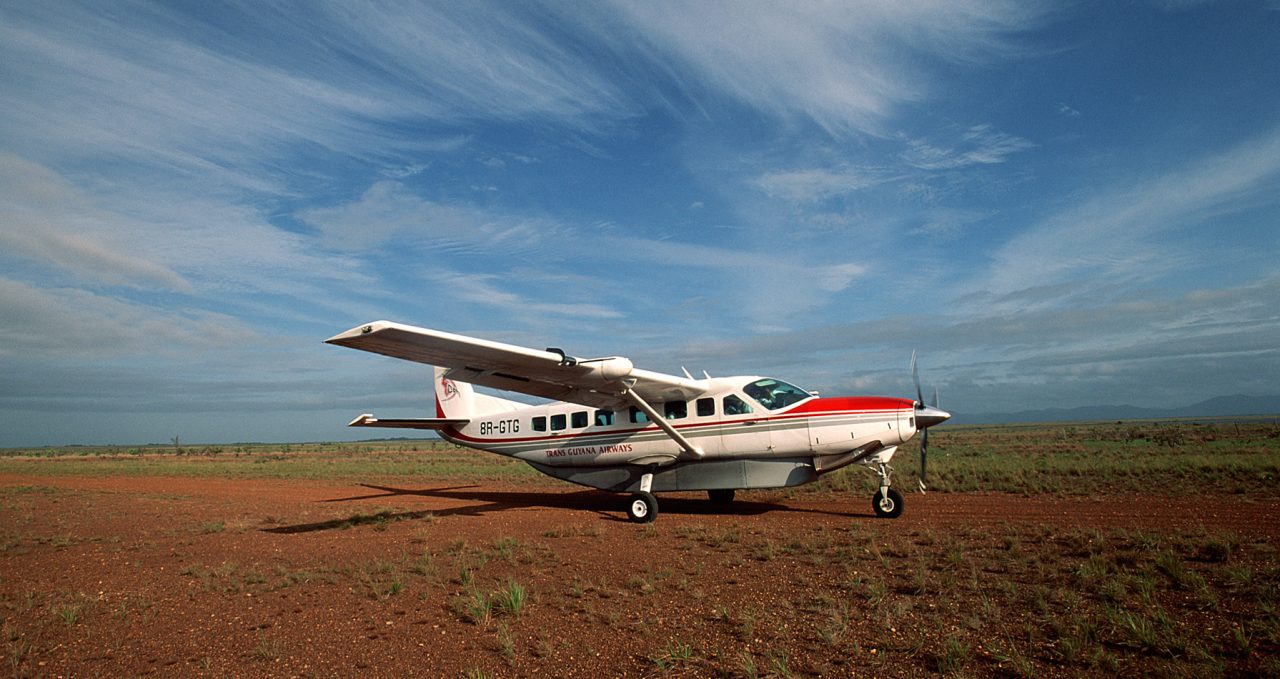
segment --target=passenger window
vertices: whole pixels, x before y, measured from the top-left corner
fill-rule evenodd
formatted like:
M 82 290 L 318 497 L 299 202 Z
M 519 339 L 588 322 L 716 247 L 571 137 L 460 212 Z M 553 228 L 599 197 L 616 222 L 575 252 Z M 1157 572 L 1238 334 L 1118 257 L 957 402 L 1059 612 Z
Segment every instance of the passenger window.
M 687 403 L 683 401 L 677 401 L 673 402 L 664 402 L 664 417 L 667 419 L 681 419 L 687 417 Z
M 611 426 L 614 422 L 614 412 L 610 410 L 597 410 L 595 413 L 595 426 Z
M 557 415 L 552 415 L 550 419 L 551 429 L 553 431 L 565 430 L 566 426 L 566 415 L 562 414 Z
M 582 428 L 587 426 L 588 420 L 588 411 L 580 411 L 572 413 L 571 426 L 574 428 Z
M 748 414 L 753 412 L 752 407 L 736 395 L 730 394 L 723 399 L 723 411 L 725 415 L 733 415 Z
M 715 402 L 713 398 L 704 398 L 696 400 L 696 412 L 698 417 L 704 417 L 713 416 L 715 413 Z
M 650 421 L 647 414 L 639 409 L 638 407 L 632 406 L 629 411 L 630 415 L 630 422 L 635 423 L 642 423 Z
M 534 431 L 545 432 L 547 428 L 547 418 L 542 416 L 532 418 L 532 427 Z

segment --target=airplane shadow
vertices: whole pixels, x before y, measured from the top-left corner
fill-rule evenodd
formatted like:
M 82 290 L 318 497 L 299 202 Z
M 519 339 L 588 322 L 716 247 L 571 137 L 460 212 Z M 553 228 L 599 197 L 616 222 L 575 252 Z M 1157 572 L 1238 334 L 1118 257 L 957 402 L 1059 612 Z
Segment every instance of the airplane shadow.
M 541 507 L 593 512 L 602 520 L 629 523 L 624 510 L 626 495 L 594 490 L 585 490 L 569 493 L 477 490 L 477 485 L 456 486 L 434 489 L 409 489 L 367 484 L 358 485 L 378 492 L 321 501 L 327 503 L 345 503 L 405 496 L 417 496 L 475 502 L 464 506 L 427 510 L 419 510 L 395 513 L 381 512 L 319 522 L 262 529 L 264 533 L 295 534 L 346 528 L 358 525 L 392 521 L 422 519 L 426 517 L 477 516 L 519 508 Z M 738 500 L 726 505 L 714 504 L 703 498 L 687 498 L 662 495 L 659 499 L 660 512 L 664 514 L 687 515 L 753 516 L 768 512 L 800 512 L 854 518 L 867 515 L 791 507 L 773 502 Z

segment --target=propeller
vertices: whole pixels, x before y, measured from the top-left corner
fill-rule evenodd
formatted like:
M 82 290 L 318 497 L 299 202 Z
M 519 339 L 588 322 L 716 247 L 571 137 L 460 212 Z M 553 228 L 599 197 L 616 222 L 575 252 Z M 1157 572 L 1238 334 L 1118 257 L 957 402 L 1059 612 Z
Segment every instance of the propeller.
M 916 353 L 913 349 L 910 366 L 913 380 L 917 393 L 915 408 L 916 428 L 922 431 L 922 436 L 920 450 L 920 464 L 919 487 L 921 493 L 926 492 L 926 477 L 929 428 L 950 418 L 951 414 L 940 409 L 938 391 L 935 386 L 932 406 L 926 405 L 923 396 L 918 374 L 917 359 Z

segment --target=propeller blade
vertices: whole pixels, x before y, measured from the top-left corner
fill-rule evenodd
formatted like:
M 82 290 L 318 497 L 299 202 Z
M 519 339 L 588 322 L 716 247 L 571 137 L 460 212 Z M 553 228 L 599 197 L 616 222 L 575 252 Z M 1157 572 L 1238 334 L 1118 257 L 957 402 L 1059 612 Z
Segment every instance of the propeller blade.
M 920 466 L 919 488 L 921 493 L 926 492 L 926 476 L 927 458 L 928 436 L 928 429 L 926 428 L 922 435 L 920 454 Z
M 910 368 L 912 375 L 913 382 L 916 388 L 917 394 L 917 403 L 923 407 L 924 403 L 917 367 L 917 354 L 915 350 L 913 350 L 910 363 Z
M 928 444 L 928 429 L 949 419 L 951 414 L 939 408 L 939 391 L 935 385 L 933 396 L 933 405 L 928 405 L 924 400 L 918 372 L 917 352 L 913 350 L 910 363 L 912 378 L 917 394 L 917 399 L 914 405 L 915 427 L 921 434 L 919 488 L 921 493 L 925 493 L 926 487 L 927 458 Z

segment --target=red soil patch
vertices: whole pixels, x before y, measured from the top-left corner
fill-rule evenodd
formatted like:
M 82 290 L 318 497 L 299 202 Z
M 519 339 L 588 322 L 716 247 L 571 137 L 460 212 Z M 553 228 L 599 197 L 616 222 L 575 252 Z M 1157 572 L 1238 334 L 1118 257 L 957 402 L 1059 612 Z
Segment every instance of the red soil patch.
M 1233 496 L 1067 498 L 972 494 L 907 494 L 905 514 L 895 521 L 873 518 L 869 497 L 824 497 L 748 491 L 729 507 L 714 506 L 695 494 L 660 495 L 661 515 L 651 528 L 626 522 L 622 496 L 565 487 L 459 486 L 418 481 L 359 484 L 305 481 L 0 475 L 1 529 L 0 587 L 10 664 L 16 675 L 159 674 L 349 676 L 358 674 L 448 676 L 464 674 L 581 676 L 739 673 L 760 672 L 897 674 L 939 668 L 945 635 L 972 632 L 974 640 L 994 638 L 970 619 L 980 595 L 948 592 L 946 571 L 972 568 L 975 584 L 982 572 L 1000 568 L 999 550 L 1065 535 L 1088 543 L 1090 531 L 1141 531 L 1173 536 L 1229 536 L 1230 550 L 1253 544 L 1256 569 L 1276 568 L 1273 546 L 1280 535 L 1280 501 Z M 493 595 L 514 580 L 527 590 L 528 600 L 518 613 L 478 612 L 472 592 Z M 971 674 L 1002 674 L 1006 666 L 977 641 L 962 660 Z M 1054 673 L 1053 652 L 1032 641 L 1024 654 L 1038 671 Z M 884 601 L 867 594 L 861 578 L 884 578 Z M 1028 618 L 1010 602 L 998 613 L 1006 623 Z M 1223 595 L 1220 625 L 1229 626 L 1233 602 Z M 1143 653 L 1120 654 L 1122 666 L 1145 662 Z M 1083 671 L 1076 665 L 1056 668 L 1067 675 Z M 1064 565 L 1057 582 L 1073 582 Z M 1198 616 L 1211 631 L 1214 616 Z

